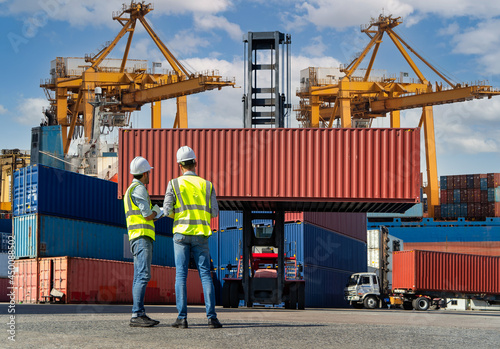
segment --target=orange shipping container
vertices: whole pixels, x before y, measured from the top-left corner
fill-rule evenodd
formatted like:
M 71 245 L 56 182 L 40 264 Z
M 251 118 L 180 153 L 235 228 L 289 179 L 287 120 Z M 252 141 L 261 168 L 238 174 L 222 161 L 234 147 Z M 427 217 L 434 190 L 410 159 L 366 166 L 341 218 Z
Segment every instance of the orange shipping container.
M 454 253 L 471 254 L 489 256 L 500 256 L 500 241 L 447 241 L 443 242 L 405 242 L 404 245 L 405 250 L 419 250 Z
M 419 292 L 431 291 L 446 292 L 453 292 L 465 294 L 491 294 L 500 295 L 500 257 L 474 255 L 429 251 L 413 250 L 411 251 L 401 251 L 393 253 L 393 289 L 404 289 Z
M 15 298 L 16 303 L 37 303 L 38 299 L 38 264 L 35 259 L 26 259 L 22 260 L 15 260 L 14 288 Z

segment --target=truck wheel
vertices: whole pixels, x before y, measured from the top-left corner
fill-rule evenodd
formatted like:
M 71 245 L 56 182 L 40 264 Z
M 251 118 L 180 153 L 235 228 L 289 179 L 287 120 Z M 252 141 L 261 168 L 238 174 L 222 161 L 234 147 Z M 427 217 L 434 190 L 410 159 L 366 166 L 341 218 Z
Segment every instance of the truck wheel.
M 298 301 L 298 309 L 300 310 L 304 310 L 305 308 L 305 285 L 304 283 L 300 283 L 299 285 L 298 283 L 298 298 L 297 303 Z
M 430 305 L 430 301 L 428 298 L 424 297 L 420 297 L 416 299 L 415 302 L 414 308 L 417 310 L 422 311 L 426 311 L 429 309 Z
M 377 308 L 378 304 L 378 301 L 376 297 L 374 296 L 367 296 L 364 300 L 364 306 L 369 309 L 373 309 Z
M 231 283 L 227 281 L 226 281 L 223 286 L 222 291 L 222 302 L 223 308 L 230 308 L 230 289 Z
M 237 282 L 232 282 L 230 286 L 230 298 L 229 296 L 230 302 L 230 307 L 233 308 L 238 308 L 239 304 L 238 290 L 239 286 Z

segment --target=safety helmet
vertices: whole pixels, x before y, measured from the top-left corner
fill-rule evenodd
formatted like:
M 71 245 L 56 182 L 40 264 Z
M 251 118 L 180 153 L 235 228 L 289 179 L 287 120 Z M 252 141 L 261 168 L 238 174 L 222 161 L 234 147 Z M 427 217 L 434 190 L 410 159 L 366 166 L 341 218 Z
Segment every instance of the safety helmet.
M 150 165 L 148 161 L 144 158 L 140 156 L 137 156 L 131 161 L 130 166 L 130 173 L 133 175 L 139 175 L 147 172 L 154 168 L 150 166 Z
M 194 151 L 188 146 L 183 146 L 179 148 L 177 152 L 177 163 L 181 163 L 182 164 L 187 161 L 191 160 L 195 160 L 196 158 Z

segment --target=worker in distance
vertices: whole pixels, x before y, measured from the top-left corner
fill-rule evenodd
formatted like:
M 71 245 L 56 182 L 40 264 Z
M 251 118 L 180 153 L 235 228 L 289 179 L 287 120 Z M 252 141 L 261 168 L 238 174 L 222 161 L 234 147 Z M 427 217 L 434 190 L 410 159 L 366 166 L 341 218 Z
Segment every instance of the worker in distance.
M 212 217 L 217 217 L 219 210 L 215 190 L 211 182 L 200 177 L 196 174 L 195 169 L 197 163 L 194 150 L 187 146 L 181 146 L 176 153 L 177 161 L 182 175 L 169 181 L 165 196 L 163 210 L 165 214 L 174 219 L 173 226 L 173 234 L 176 275 L 175 289 L 178 314 L 177 319 L 171 326 L 177 328 L 188 328 L 187 315 L 187 291 L 186 282 L 190 257 L 192 255 L 197 266 L 202 284 L 206 308 L 206 313 L 209 328 L 221 328 L 222 324 L 218 321 L 215 309 L 215 292 L 210 270 L 210 257 L 208 239 L 211 234 L 210 221 Z
M 138 156 L 131 161 L 130 168 L 130 173 L 135 177 L 127 190 L 124 197 L 124 205 L 131 252 L 133 256 L 134 270 L 134 274 L 132 290 L 133 298 L 132 317 L 130 321 L 130 326 L 135 327 L 151 327 L 159 324 L 159 321 L 149 318 L 146 314 L 144 306 L 144 301 L 147 284 L 151 278 L 151 268 L 153 249 L 153 245 L 155 238 L 155 228 L 154 221 L 162 217 L 163 211 L 157 205 L 153 206 L 150 199 L 149 194 L 145 186 L 149 183 L 150 177 L 150 173 L 153 168 L 145 158 Z

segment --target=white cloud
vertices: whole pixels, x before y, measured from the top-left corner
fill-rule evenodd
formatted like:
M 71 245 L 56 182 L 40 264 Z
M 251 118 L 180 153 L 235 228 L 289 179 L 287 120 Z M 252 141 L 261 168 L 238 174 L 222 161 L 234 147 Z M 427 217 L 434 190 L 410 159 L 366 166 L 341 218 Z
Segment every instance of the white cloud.
M 2 105 L 0 105 L 0 114 L 4 114 L 7 113 L 8 110 Z
M 307 46 L 305 46 L 300 50 L 305 54 L 309 54 L 316 57 L 323 56 L 328 46 L 324 44 L 321 36 L 318 36 L 316 37 L 311 38 L 311 44 Z
M 25 98 L 20 100 L 16 109 L 18 112 L 14 120 L 21 124 L 32 126 L 38 126 L 44 117 L 42 113 L 44 108 L 46 108 L 49 106 L 49 102 L 43 98 Z
M 194 23 L 198 30 L 207 30 L 220 29 L 226 31 L 229 36 L 234 40 L 239 42 L 242 40 L 243 34 L 242 30 L 240 29 L 239 25 L 230 22 L 225 18 L 221 16 L 217 16 L 210 14 L 195 14 L 194 19 Z

